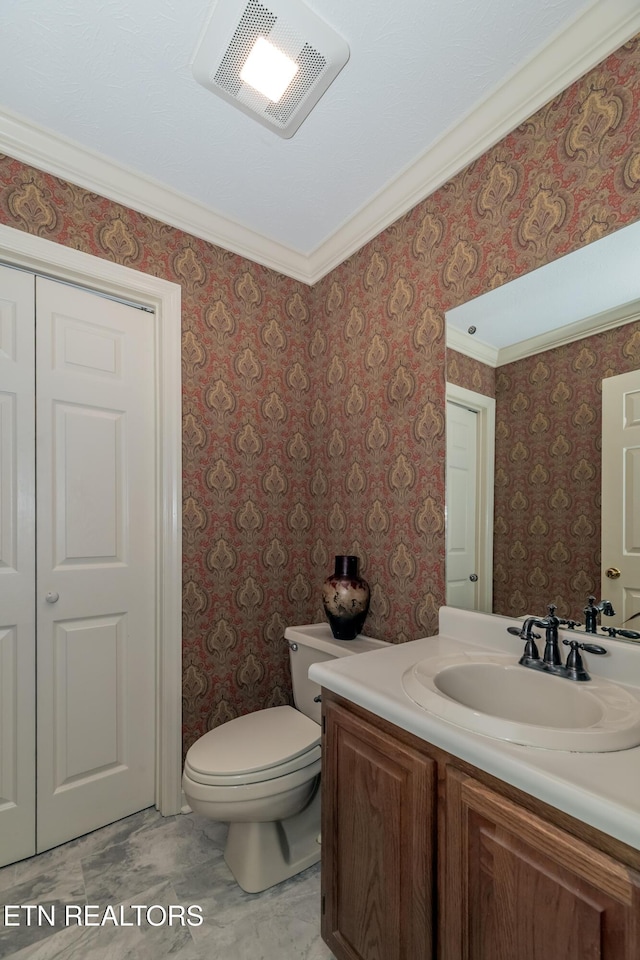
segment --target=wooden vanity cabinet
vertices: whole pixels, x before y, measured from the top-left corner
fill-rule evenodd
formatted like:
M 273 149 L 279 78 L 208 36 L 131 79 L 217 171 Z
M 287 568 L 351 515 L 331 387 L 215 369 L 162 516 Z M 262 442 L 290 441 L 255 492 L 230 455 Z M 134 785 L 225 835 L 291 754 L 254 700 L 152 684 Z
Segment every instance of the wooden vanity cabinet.
M 640 960 L 640 853 L 542 803 L 328 692 L 323 690 L 324 727 L 322 817 L 322 936 L 338 960 L 577 960 Z
M 470 776 L 448 766 L 446 774 L 446 798 L 444 812 L 443 913 L 440 928 L 442 960 L 620 960 L 640 960 L 640 877 L 626 866 L 538 816 Z
M 322 936 L 338 960 L 431 960 L 434 954 L 435 820 L 436 763 L 425 754 L 405 744 L 371 722 L 324 697 L 322 825 Z

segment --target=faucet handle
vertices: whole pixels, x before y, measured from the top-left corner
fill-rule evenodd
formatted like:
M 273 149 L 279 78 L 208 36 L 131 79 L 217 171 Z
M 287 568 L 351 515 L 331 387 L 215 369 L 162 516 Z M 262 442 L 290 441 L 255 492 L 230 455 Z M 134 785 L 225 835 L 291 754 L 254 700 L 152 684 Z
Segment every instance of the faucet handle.
M 508 627 L 507 632 L 520 638 L 521 639 L 526 641 L 527 645 L 530 643 L 536 652 L 535 654 L 537 657 L 537 650 L 534 640 L 540 639 L 541 635 L 536 633 L 531 630 L 527 633 L 524 625 L 522 628 L 514 627 Z
M 584 667 L 583 661 L 579 651 L 584 650 L 585 652 L 597 655 L 602 655 L 607 653 L 606 649 L 599 645 L 587 643 L 581 643 L 576 640 L 563 639 L 563 644 L 570 646 L 570 650 L 565 664 L 566 674 L 569 678 L 578 681 L 587 681 L 591 679 L 590 676 Z
M 522 628 L 511 626 L 507 628 L 507 632 L 511 634 L 519 637 L 522 639 L 527 639 L 523 634 Z M 541 635 L 531 632 L 530 637 L 533 639 L 540 639 Z
M 535 661 L 541 663 L 539 652 L 535 642 L 536 639 L 540 639 L 540 635 L 532 632 L 526 633 L 526 624 L 522 628 L 512 627 L 508 627 L 507 630 L 510 634 L 514 635 L 525 641 L 525 645 L 523 655 L 518 663 L 523 664 L 530 664 Z
M 580 643 L 579 641 L 573 640 L 563 639 L 562 643 L 571 647 L 570 657 L 572 652 L 578 648 L 585 651 L 585 652 L 597 655 L 603 655 L 607 653 L 607 649 L 597 644 L 585 643 Z
M 607 653 L 607 649 L 599 645 L 586 643 L 581 643 L 579 647 L 585 651 L 585 652 L 597 655 L 603 655 Z
M 572 619 L 563 619 L 561 618 L 558 623 L 562 626 L 566 626 L 570 630 L 574 630 L 576 627 L 581 625 L 581 623 Z
M 606 627 L 602 626 L 601 629 L 605 632 L 612 638 L 620 637 L 633 640 L 640 640 L 640 633 L 630 630 L 613 627 Z

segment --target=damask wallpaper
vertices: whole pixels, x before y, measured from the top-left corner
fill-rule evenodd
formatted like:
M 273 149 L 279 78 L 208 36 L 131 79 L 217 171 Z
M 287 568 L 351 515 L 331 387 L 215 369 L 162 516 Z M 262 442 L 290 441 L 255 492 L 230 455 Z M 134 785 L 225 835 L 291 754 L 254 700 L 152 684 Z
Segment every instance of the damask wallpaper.
M 600 596 L 601 379 L 640 367 L 640 322 L 635 322 L 498 368 L 496 381 L 496 460 L 494 558 L 494 611 L 505 615 L 544 614 L 549 601 L 557 602 L 558 615 L 584 621 L 582 613 L 589 595 Z
M 447 353 L 447 381 L 496 399 L 496 436 L 493 611 L 506 616 L 520 616 L 528 612 L 544 613 L 549 602 L 556 602 L 559 615 L 582 621 L 588 595 L 599 597 L 601 570 L 601 379 L 640 368 L 640 322 L 635 322 L 495 369 L 450 349 Z
M 399 641 L 435 630 L 437 610 L 444 597 L 444 313 L 448 309 L 636 220 L 640 214 L 640 47 L 637 37 L 556 99 L 323 280 L 316 288 L 318 314 L 330 346 L 324 382 L 328 408 L 326 433 L 336 447 L 347 452 L 347 463 L 327 457 L 329 488 L 326 518 L 339 511 L 343 528 L 354 532 L 354 546 L 366 560 L 365 571 L 374 586 L 372 610 L 367 626 L 376 635 Z M 328 371 L 348 355 L 345 375 L 331 379 Z M 325 518 L 326 537 L 331 549 L 340 541 Z M 348 405 L 348 398 L 359 389 L 366 399 L 358 406 Z M 468 375 L 459 355 L 452 358 L 460 376 Z M 353 462 L 358 464 L 359 487 L 350 479 Z M 581 402 L 573 394 L 569 406 L 579 408 Z M 533 418 L 539 409 L 532 403 L 529 409 Z
M 184 540 L 184 745 L 231 716 L 290 699 L 284 625 L 320 619 L 320 583 L 332 569 L 334 553 L 356 553 L 373 592 L 366 633 L 397 642 L 434 632 L 444 595 L 444 311 L 640 217 L 640 44 L 636 38 L 621 49 L 311 289 L 5 156 L 0 159 L 0 216 L 4 223 L 183 284 Z
M 446 378 L 448 382 L 486 396 L 495 398 L 496 380 L 496 369 L 452 349 L 447 349 L 447 374 Z
M 313 571 L 309 539 L 314 528 L 316 502 L 309 489 L 318 455 L 307 415 L 318 392 L 307 349 L 313 323 L 307 287 L 74 186 L 4 157 L 0 158 L 0 215 L 6 224 L 182 284 L 183 463 L 183 717 L 185 748 L 207 729 L 243 712 L 291 701 L 288 652 L 283 640 L 284 626 L 316 619 L 319 571 Z

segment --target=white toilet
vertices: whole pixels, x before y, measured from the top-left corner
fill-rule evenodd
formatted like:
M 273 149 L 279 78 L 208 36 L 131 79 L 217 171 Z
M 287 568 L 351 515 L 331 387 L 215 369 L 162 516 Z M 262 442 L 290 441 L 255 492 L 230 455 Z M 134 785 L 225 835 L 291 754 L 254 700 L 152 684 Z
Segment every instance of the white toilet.
M 360 636 L 352 641 L 335 640 L 327 623 L 286 628 L 285 638 L 288 642 L 295 705 L 269 708 L 236 718 L 207 733 L 191 746 L 186 756 L 182 784 L 187 802 L 194 811 L 212 819 L 230 823 L 224 857 L 239 885 L 248 893 L 259 892 L 300 872 L 320 859 L 320 827 L 321 709 L 319 701 L 320 688 L 307 677 L 312 663 L 370 651 L 388 645 L 382 641 Z

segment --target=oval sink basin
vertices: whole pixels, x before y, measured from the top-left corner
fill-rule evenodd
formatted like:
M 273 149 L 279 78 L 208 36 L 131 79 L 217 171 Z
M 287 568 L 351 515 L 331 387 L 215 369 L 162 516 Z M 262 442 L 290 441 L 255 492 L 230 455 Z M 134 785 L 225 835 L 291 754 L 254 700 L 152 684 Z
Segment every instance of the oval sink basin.
M 520 666 L 511 655 L 479 652 L 424 659 L 411 668 L 403 675 L 403 688 L 412 700 L 435 715 L 472 731 L 494 738 L 540 748 L 585 752 L 602 752 L 626 749 L 640 744 L 640 701 L 625 689 L 613 683 L 597 678 L 587 682 L 576 682 Z

